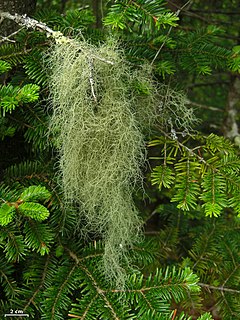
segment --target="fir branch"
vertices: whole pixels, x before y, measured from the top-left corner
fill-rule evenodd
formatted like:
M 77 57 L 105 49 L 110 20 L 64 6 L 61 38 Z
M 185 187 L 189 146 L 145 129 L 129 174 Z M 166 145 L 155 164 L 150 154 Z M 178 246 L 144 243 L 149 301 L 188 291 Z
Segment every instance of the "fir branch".
M 228 292 L 236 294 L 240 294 L 240 290 L 233 289 L 224 287 L 225 286 L 216 286 L 210 285 L 203 283 L 199 282 L 198 285 L 201 287 L 211 290 L 215 290 L 223 292 Z
M 3 19 L 9 19 L 17 23 L 17 24 L 27 28 L 28 29 L 35 29 L 46 32 L 48 36 L 56 37 L 56 33 L 58 33 L 60 37 L 62 34 L 55 31 L 50 28 L 44 23 L 38 21 L 32 18 L 27 17 L 27 15 L 20 15 L 16 13 L 13 15 L 8 12 L 3 12 L 5 11 L 0 10 L 0 17 Z
M 48 255 L 46 259 L 45 266 L 44 264 L 44 269 L 43 269 L 40 283 L 33 293 L 33 294 L 26 304 L 23 309 L 23 311 L 26 311 L 29 306 L 34 303 L 35 298 L 39 292 L 40 292 L 44 285 L 45 279 L 47 275 L 47 271 L 50 260 L 50 255 Z
M 67 247 L 64 247 L 65 250 L 74 261 L 78 264 L 79 264 L 85 260 L 88 259 L 94 258 L 100 256 L 104 255 L 102 254 L 104 253 L 100 253 L 90 254 L 84 257 L 80 258 L 78 258 L 78 256 L 71 250 Z
M 69 316 L 77 318 L 84 320 L 86 317 L 91 307 L 97 298 L 98 296 L 98 294 L 96 294 L 92 299 L 89 304 L 86 308 L 86 309 L 81 317 L 77 316 L 76 316 L 69 314 Z
M 1 257 L 0 258 L 0 282 L 4 289 L 6 296 L 16 298 L 17 295 L 19 295 L 20 291 L 17 286 L 17 282 L 12 278 L 12 273 L 14 272 L 14 268 L 13 270 L 12 265 L 8 265 L 6 264 L 6 260 Z
M 204 255 L 205 255 L 207 251 L 208 253 L 207 249 L 209 249 L 209 242 L 213 235 L 216 229 L 216 226 L 214 222 L 213 227 L 210 233 L 208 234 L 207 239 L 205 239 L 204 247 L 201 253 L 201 254 L 195 262 L 193 266 L 192 267 L 193 271 L 199 263 L 200 261 L 204 259 Z
M 46 33 L 48 37 L 52 37 L 55 41 L 55 42 L 60 44 L 74 42 L 75 40 L 68 37 L 64 36 L 62 32 L 58 31 L 55 31 L 49 27 L 44 23 L 38 21 L 25 15 L 20 15 L 16 13 L 13 15 L 8 12 L 3 12 L 5 11 L 0 10 L 0 18 L 5 19 L 9 19 L 17 23 L 17 24 L 27 28 L 28 29 L 32 29 L 40 31 Z M 115 63 L 113 62 L 103 58 L 96 55 L 92 55 L 92 58 L 94 58 L 106 63 L 109 64 L 113 65 Z M 81 48 L 78 49 L 81 50 Z
M 170 34 L 172 30 L 173 26 L 171 25 L 169 28 L 168 32 L 167 32 L 165 40 L 161 45 L 159 49 L 155 55 L 151 63 L 152 66 L 153 64 L 157 58 L 167 41 Z M 177 10 L 175 15 L 178 17 L 182 10 L 190 4 L 191 4 L 192 0 L 190 0 L 186 2 L 182 7 Z
M 90 279 L 92 282 L 97 292 L 102 298 L 111 312 L 115 320 L 120 320 L 116 313 L 115 312 L 111 303 L 107 297 L 106 294 L 106 293 L 110 292 L 108 290 L 106 291 L 100 288 L 100 287 L 97 282 L 97 281 L 88 269 L 82 265 L 80 265 L 80 267 Z
M 204 163 L 205 165 L 210 166 L 205 159 L 196 153 L 195 154 L 194 150 L 189 148 L 178 140 L 177 139 L 175 140 L 178 146 L 179 146 L 192 156 L 196 157 L 199 161 L 200 163 Z M 167 133 L 165 131 L 158 127 L 158 129 L 164 136 L 165 137 L 170 140 L 172 140 L 172 137 Z
M 54 300 L 54 302 L 52 306 L 51 315 L 51 320 L 53 320 L 55 316 L 55 312 L 56 306 L 61 297 L 62 293 L 65 289 L 65 287 L 68 283 L 68 281 L 71 277 L 75 270 L 77 266 L 76 262 L 72 267 L 68 273 L 68 274 L 65 278 L 64 282 L 62 283 Z

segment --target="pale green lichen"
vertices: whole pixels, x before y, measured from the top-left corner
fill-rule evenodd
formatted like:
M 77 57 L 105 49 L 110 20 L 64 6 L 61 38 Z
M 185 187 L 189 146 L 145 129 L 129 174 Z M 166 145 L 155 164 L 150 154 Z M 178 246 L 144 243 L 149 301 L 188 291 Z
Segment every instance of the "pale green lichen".
M 132 195 L 135 187 L 143 182 L 141 171 L 145 161 L 145 144 L 143 132 L 150 129 L 152 125 L 161 119 L 164 112 L 159 107 L 160 103 L 158 90 L 151 78 L 151 70 L 149 66 L 145 66 L 135 72 L 125 61 L 123 53 L 111 45 L 103 45 L 95 48 L 84 42 L 72 41 L 68 43 L 58 43 L 53 49 L 49 63 L 52 69 L 50 88 L 53 107 L 53 113 L 50 128 L 60 153 L 59 164 L 62 185 L 66 204 L 71 203 L 77 204 L 79 208 L 79 226 L 83 235 L 90 232 L 103 239 L 105 246 L 105 250 L 103 258 L 103 269 L 109 280 L 119 287 L 124 284 L 125 271 L 123 267 L 128 261 L 127 253 L 129 248 L 140 239 L 142 223 L 135 206 Z

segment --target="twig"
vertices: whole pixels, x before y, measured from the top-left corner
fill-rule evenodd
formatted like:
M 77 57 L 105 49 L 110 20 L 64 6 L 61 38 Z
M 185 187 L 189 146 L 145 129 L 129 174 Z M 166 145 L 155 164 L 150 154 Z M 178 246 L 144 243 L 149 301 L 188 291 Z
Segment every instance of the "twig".
M 240 11 L 232 11 L 216 10 L 207 10 L 193 9 L 195 10 L 191 9 L 190 12 L 196 12 L 204 14 L 217 14 L 232 15 L 240 15 Z
M 176 143 L 181 147 L 191 154 L 193 156 L 194 156 L 201 162 L 208 166 L 210 166 L 210 165 L 206 160 L 205 162 L 204 158 L 195 153 L 194 152 L 193 150 L 189 148 L 179 141 L 180 140 L 175 139 Z M 173 140 L 172 137 L 163 130 L 160 128 L 158 128 L 158 129 L 164 136 L 170 140 Z
M 103 62 L 113 65 L 116 64 L 114 62 L 103 58 L 93 54 L 91 55 L 93 59 L 94 58 Z
M 159 49 L 155 55 L 151 63 L 152 66 L 153 64 L 160 53 L 166 42 L 168 37 L 171 32 L 172 28 L 172 26 L 171 26 L 168 31 L 166 35 L 166 37 L 164 41 L 161 45 Z
M 212 82 L 198 83 L 193 83 L 187 86 L 188 89 L 191 89 L 197 87 L 207 86 L 222 85 L 222 84 L 224 85 L 228 85 L 231 83 L 228 81 L 216 81 Z
M 47 273 L 47 269 L 49 264 L 50 259 L 50 255 L 49 257 L 48 255 L 44 266 L 43 272 L 39 286 L 38 286 L 33 294 L 26 304 L 23 309 L 23 311 L 27 311 L 26 310 L 30 304 L 34 304 L 35 302 L 34 300 L 36 296 L 43 287 L 44 283 Z
M 23 29 L 23 27 L 19 29 L 8 36 L 1 36 L 2 40 L 1 38 L 0 43 L 4 42 L 6 41 L 15 43 L 17 41 L 9 39 L 18 33 Z
M 172 317 L 172 320 L 174 320 L 177 314 L 177 309 L 175 309 Z
M 97 100 L 94 89 L 94 85 L 93 70 L 93 63 L 92 58 L 88 57 L 87 58 L 89 66 L 89 80 L 91 88 L 91 92 L 94 100 L 95 102 L 96 104 L 97 102 Z
M 240 294 L 240 290 L 230 289 L 232 288 L 226 288 L 223 286 L 218 286 L 218 287 L 202 283 L 198 283 L 199 286 L 212 290 L 217 290 L 223 292 L 228 292 Z
M 153 64 L 160 53 L 162 49 L 166 43 L 167 40 L 172 30 L 173 26 L 170 26 L 170 27 L 167 33 L 164 41 L 155 55 L 151 63 L 152 66 Z M 192 0 L 190 0 L 186 2 L 181 8 L 177 10 L 175 15 L 178 16 L 182 10 L 192 2 Z
M 190 104 L 197 107 L 205 109 L 211 110 L 211 111 L 224 112 L 224 110 L 216 107 L 210 106 L 205 105 L 201 104 L 191 101 L 189 101 Z
M 143 221 L 143 225 L 144 225 L 157 213 L 157 209 L 153 210 L 147 218 Z

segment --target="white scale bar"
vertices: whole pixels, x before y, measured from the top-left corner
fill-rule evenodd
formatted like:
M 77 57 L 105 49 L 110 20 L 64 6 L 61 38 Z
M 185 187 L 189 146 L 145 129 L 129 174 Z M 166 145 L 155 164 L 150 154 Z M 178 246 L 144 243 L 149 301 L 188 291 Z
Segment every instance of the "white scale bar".
M 19 317 L 17 316 L 22 317 L 29 317 L 29 314 L 5 314 L 4 317 Z

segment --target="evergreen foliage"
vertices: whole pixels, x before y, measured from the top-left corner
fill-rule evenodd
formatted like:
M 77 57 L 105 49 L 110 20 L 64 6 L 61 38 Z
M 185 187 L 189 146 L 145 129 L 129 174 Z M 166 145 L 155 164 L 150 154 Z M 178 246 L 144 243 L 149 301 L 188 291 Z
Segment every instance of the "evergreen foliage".
M 239 215 L 238 207 L 239 179 L 239 158 L 233 145 L 227 139 L 211 134 L 207 137 L 191 135 L 187 138 L 188 142 L 184 144 L 180 142 L 181 137 L 169 140 L 169 135 L 156 139 L 149 143 L 149 146 L 163 146 L 159 160 L 163 163 L 153 169 L 152 178 L 152 185 L 158 185 L 159 191 L 163 188 L 171 188 L 175 182 L 175 193 L 171 199 L 172 202 L 178 202 L 177 207 L 187 211 L 194 209 L 200 204 L 207 216 L 218 216 L 222 213 L 224 208 L 234 208 L 234 211 Z M 192 138 L 194 141 L 194 148 L 188 148 Z
M 164 5 L 164 1 L 160 0 L 148 1 L 138 0 L 130 2 L 126 1 L 117 2 L 111 6 L 107 15 L 104 21 L 105 25 L 109 25 L 113 28 L 126 29 L 133 30 L 135 26 L 140 27 L 141 32 L 145 32 L 145 28 L 153 28 L 153 26 L 158 30 L 161 28 L 166 28 L 166 26 L 177 26 L 176 22 L 179 18 L 171 12 L 167 11 Z M 139 25 L 139 17 L 142 19 Z
M 58 33 L 56 46 L 42 31 L 22 28 L 14 37 L 15 42 L 6 41 L 0 45 L 0 109 L 1 164 L 0 205 L 0 311 L 2 316 L 12 310 L 20 310 L 36 319 L 104 319 L 183 320 L 240 319 L 239 202 L 239 149 L 217 132 L 204 134 L 195 129 L 204 127 L 197 121 L 190 102 L 180 89 L 196 80 L 213 79 L 215 70 L 230 73 L 239 72 L 239 46 L 229 39 L 223 40 L 223 30 L 200 19 L 198 23 L 184 17 L 188 2 L 175 13 L 169 11 L 162 0 L 146 1 L 142 0 L 103 2 L 102 13 L 105 26 L 101 31 L 91 28 L 95 18 L 89 6 L 75 9 L 77 5 L 69 1 L 61 13 L 44 9 L 47 1 L 39 0 L 35 18 L 45 23 L 56 31 L 62 32 L 67 38 Z M 197 102 L 209 94 L 209 90 L 194 89 Z M 216 90 L 212 107 L 217 107 L 223 96 Z M 192 4 L 193 10 L 206 9 L 212 4 Z M 150 227 L 155 218 L 160 226 Z M 50 2 L 58 9 L 60 1 Z M 208 111 L 200 116 L 204 119 L 210 115 Z M 145 164 L 148 156 L 151 170 Z M 227 0 L 222 6 L 230 6 Z M 139 237 L 142 229 L 145 236 Z M 114 39 L 118 39 L 118 48 Z

